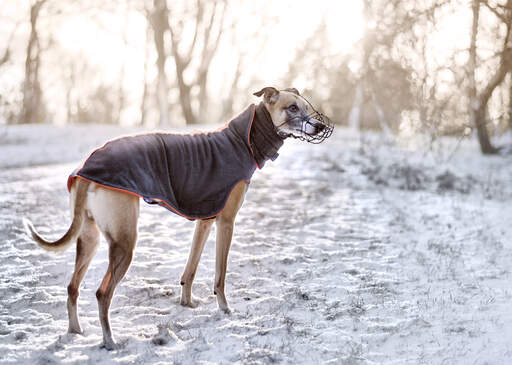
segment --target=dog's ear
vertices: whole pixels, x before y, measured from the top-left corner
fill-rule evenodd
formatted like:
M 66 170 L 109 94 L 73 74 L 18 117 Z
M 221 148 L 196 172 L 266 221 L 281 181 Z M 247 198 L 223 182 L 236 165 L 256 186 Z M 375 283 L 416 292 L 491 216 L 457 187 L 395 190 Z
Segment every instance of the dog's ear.
M 266 103 L 272 104 L 276 102 L 279 98 L 279 92 L 276 88 L 272 87 L 266 87 L 261 90 L 257 92 L 256 92 L 252 95 L 259 96 L 257 97 L 264 95 L 264 99 Z
M 287 88 L 283 90 L 286 91 L 291 92 L 293 93 L 299 96 L 300 96 L 300 95 L 299 91 L 295 88 Z

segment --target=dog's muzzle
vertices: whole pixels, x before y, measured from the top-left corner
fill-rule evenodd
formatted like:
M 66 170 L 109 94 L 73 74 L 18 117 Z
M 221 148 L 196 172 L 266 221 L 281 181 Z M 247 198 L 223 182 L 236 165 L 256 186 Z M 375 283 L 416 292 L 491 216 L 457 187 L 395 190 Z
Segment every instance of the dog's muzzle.
M 334 125 L 330 119 L 325 115 L 315 110 L 311 104 L 307 100 L 303 98 L 310 106 L 313 111 L 311 114 L 302 116 L 295 117 L 285 122 L 276 128 L 279 135 L 284 138 L 290 137 L 311 143 L 317 144 L 322 142 L 331 136 L 334 129 Z M 293 126 L 294 132 L 283 131 L 279 128 L 286 124 Z

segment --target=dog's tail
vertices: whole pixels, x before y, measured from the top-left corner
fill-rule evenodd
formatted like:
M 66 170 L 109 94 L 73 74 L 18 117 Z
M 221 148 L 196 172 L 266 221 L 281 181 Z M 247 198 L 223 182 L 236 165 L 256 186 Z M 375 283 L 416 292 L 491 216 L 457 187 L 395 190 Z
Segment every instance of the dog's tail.
M 45 240 L 37 232 L 31 221 L 25 218 L 22 220 L 28 235 L 41 247 L 48 251 L 61 252 L 67 249 L 78 237 L 80 233 L 85 213 L 85 206 L 89 182 L 81 179 L 77 179 L 77 188 L 73 210 L 73 217 L 72 222 L 67 232 L 61 238 L 54 242 Z

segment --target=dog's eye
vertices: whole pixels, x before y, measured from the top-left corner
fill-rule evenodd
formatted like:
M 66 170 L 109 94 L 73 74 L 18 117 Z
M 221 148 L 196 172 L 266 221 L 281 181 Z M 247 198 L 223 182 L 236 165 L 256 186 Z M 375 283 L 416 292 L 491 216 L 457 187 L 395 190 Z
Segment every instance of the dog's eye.
M 289 111 L 293 113 L 295 113 L 299 111 L 299 109 L 297 105 L 293 104 L 292 106 L 291 104 L 288 108 Z

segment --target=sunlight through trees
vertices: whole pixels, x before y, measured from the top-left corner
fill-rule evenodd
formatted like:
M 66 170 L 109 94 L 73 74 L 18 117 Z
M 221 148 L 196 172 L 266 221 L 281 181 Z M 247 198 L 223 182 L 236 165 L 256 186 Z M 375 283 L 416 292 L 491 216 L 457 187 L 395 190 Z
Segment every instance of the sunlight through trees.
M 117 0 L 106 3 L 99 1 L 24 0 L 2 6 L 0 33 L 0 124 L 36 123 L 105 123 L 167 127 L 198 123 L 221 122 L 232 116 L 233 111 L 252 101 L 251 92 L 265 85 L 293 86 L 306 91 L 339 123 L 363 128 L 378 129 L 388 133 L 429 133 L 434 139 L 441 135 L 469 135 L 474 129 L 483 153 L 499 152 L 490 139 L 512 128 L 512 59 L 510 35 L 512 22 L 512 0 L 425 0 L 412 2 L 403 0 L 319 1 L 313 7 L 309 2 L 240 3 L 233 1 Z

